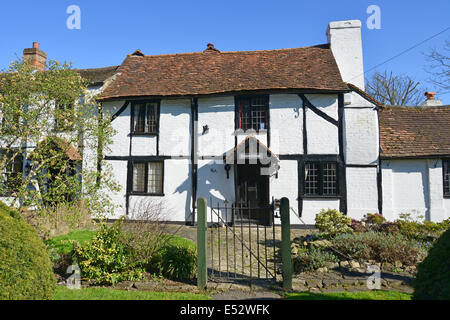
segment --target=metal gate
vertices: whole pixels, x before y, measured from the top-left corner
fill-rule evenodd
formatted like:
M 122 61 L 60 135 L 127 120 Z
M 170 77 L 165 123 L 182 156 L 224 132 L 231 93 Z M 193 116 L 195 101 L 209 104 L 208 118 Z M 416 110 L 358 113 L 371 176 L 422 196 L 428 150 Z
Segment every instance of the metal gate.
M 277 246 L 280 242 L 280 235 L 274 223 L 275 209 L 273 204 L 266 207 L 249 207 L 242 204 L 230 204 L 226 201 L 221 202 L 210 200 L 210 211 L 208 237 L 208 275 L 211 280 L 251 280 L 255 279 L 276 280 L 277 268 Z

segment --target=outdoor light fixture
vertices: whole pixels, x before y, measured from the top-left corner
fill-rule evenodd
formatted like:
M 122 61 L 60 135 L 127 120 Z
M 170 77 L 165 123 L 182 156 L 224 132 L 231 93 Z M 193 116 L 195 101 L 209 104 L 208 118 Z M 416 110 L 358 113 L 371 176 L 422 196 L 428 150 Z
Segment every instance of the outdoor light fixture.
M 206 126 L 203 126 L 203 131 L 202 135 L 204 135 L 208 133 L 209 133 L 209 129 L 208 125 L 204 125 Z

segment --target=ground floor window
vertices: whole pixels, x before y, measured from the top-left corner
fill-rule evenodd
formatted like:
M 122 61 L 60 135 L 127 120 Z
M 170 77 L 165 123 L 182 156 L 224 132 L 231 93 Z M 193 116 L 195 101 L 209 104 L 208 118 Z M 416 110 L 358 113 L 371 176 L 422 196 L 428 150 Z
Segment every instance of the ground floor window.
M 137 194 L 159 195 L 163 195 L 163 182 L 164 162 L 133 162 L 132 187 L 132 193 Z
M 0 156 L 0 160 L 3 160 L 3 157 L 7 157 L 6 161 L 7 163 L 6 167 L 4 168 L 3 172 L 0 172 L 0 194 L 5 194 L 18 191 L 18 189 L 22 181 L 23 177 L 23 155 L 21 154 L 16 155 L 13 160 L 7 153 L 2 153 Z
M 338 196 L 337 177 L 337 163 L 333 162 L 306 162 L 304 168 L 305 172 L 304 187 L 304 196 Z
M 449 196 L 450 198 L 450 160 L 444 160 L 443 163 L 443 176 L 444 192 L 444 196 Z

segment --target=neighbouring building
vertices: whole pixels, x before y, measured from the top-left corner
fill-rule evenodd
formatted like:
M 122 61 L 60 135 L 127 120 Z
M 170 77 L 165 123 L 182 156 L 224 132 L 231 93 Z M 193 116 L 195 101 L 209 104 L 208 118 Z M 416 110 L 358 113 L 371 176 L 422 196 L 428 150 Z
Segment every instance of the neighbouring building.
M 450 108 L 428 106 L 412 108 L 385 107 L 364 92 L 364 75 L 360 20 L 330 22 L 327 31 L 327 43 L 310 47 L 256 51 L 222 52 L 211 43 L 201 52 L 162 55 L 145 55 L 138 50 L 127 56 L 120 66 L 96 69 L 78 70 L 89 81 L 92 92 L 98 93 L 104 111 L 113 116 L 112 124 L 116 131 L 112 144 L 103 157 L 111 166 L 116 179 L 123 186 L 122 191 L 110 195 L 118 207 L 111 219 L 126 215 L 132 217 L 145 201 L 163 201 L 169 210 L 167 220 L 195 224 L 196 198 L 204 197 L 211 203 L 225 203 L 255 208 L 252 218 L 264 222 L 269 211 L 256 209 L 269 207 L 275 198 L 288 197 L 292 209 L 291 224 L 314 223 L 315 215 L 322 209 L 332 208 L 358 219 L 369 213 L 381 212 L 390 220 L 397 218 L 400 213 L 418 211 L 434 222 L 450 217 L 449 179 L 450 140 L 449 135 Z M 84 159 L 89 150 L 81 150 Z M 96 165 L 85 160 L 83 165 Z

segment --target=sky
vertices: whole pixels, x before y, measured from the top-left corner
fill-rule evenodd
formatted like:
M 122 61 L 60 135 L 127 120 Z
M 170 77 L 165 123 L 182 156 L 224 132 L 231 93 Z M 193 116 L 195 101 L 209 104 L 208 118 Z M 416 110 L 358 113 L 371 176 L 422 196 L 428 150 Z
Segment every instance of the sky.
M 203 51 L 209 41 L 222 51 L 259 50 L 301 47 L 327 43 L 325 32 L 329 21 L 357 19 L 362 21 L 362 33 L 364 62 L 366 77 L 377 71 L 391 71 L 395 74 L 407 75 L 420 82 L 425 90 L 438 92 L 437 98 L 450 105 L 450 92 L 444 92 L 429 82 L 430 75 L 426 72 L 429 62 L 424 54 L 432 48 L 442 48 L 446 39 L 450 41 L 450 29 L 414 48 L 417 44 L 450 27 L 450 0 L 389 0 L 333 0 L 260 1 L 246 0 L 173 1 L 131 0 L 124 1 L 104 0 L 63 0 L 17 1 L 3 0 L 0 5 L 0 70 L 7 68 L 11 62 L 22 55 L 23 48 L 30 48 L 33 42 L 39 42 L 51 60 L 72 62 L 75 68 L 93 68 L 119 65 L 127 55 L 139 49 L 145 54 L 164 54 Z M 381 14 L 381 29 L 368 29 L 366 22 L 371 15 L 367 13 L 367 8 L 371 5 L 379 6 Z M 79 6 L 81 13 L 81 29 L 68 29 L 66 23 L 71 14 L 66 12 L 70 5 Z M 408 52 L 396 57 L 400 53 L 411 48 Z

